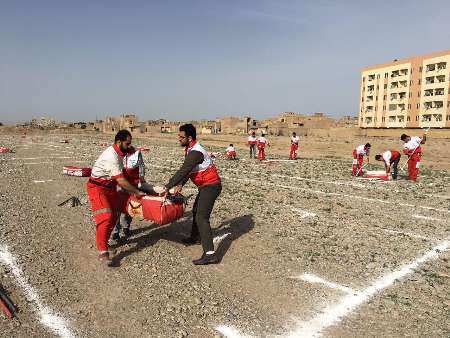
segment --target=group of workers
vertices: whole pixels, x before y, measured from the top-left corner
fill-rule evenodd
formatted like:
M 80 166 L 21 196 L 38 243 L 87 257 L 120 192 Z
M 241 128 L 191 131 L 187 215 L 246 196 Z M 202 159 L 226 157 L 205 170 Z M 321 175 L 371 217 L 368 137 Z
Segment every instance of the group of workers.
M 265 150 L 266 146 L 270 147 L 270 143 L 263 133 L 258 139 L 255 132 L 252 132 L 248 138 L 247 143 L 250 149 L 250 158 L 252 159 L 256 158 L 261 161 L 266 160 L 265 154 Z M 291 142 L 290 149 L 289 159 L 293 160 L 297 160 L 297 153 L 300 139 L 293 131 L 290 141 Z M 256 150 L 258 150 L 257 156 L 256 154 Z
M 403 150 L 403 154 L 407 155 L 408 175 L 409 180 L 416 182 L 419 171 L 420 163 L 422 155 L 422 150 L 421 145 L 426 142 L 426 133 L 421 137 L 416 136 L 412 137 L 405 134 L 402 134 L 400 138 L 404 142 Z M 385 166 L 385 171 L 387 175 L 392 174 L 392 179 L 396 180 L 398 175 L 398 165 L 402 154 L 396 150 L 388 150 L 380 154 L 375 155 L 375 160 L 383 162 Z M 364 155 L 367 159 L 367 163 L 369 163 L 369 155 L 371 147 L 371 143 L 367 143 L 358 146 L 352 153 L 353 157 L 352 174 L 354 176 L 363 176 L 363 167 Z
M 111 266 L 113 253 L 110 251 L 109 242 L 112 233 L 115 240 L 120 239 L 120 227 L 122 227 L 123 235 L 128 238 L 131 234 L 129 227 L 131 219 L 127 214 L 120 215 L 124 210 L 124 205 L 130 194 L 140 198 L 149 193 L 151 186 L 145 182 L 145 168 L 141 152 L 132 147 L 132 134 L 126 130 L 121 130 L 115 135 L 114 144 L 105 149 L 93 165 L 91 175 L 87 183 L 87 191 L 96 223 L 96 244 L 99 260 Z M 183 240 L 185 245 L 202 244 L 203 252 L 201 258 L 192 261 L 197 265 L 214 264 L 220 262 L 214 250 L 212 231 L 210 225 L 210 216 L 215 202 L 222 190 L 221 179 L 210 155 L 196 140 L 196 128 L 191 124 L 184 124 L 179 129 L 178 138 L 180 146 L 184 148 L 184 161 L 182 165 L 164 186 L 160 195 L 167 196 L 170 190 L 175 194 L 181 193 L 183 187 L 189 179 L 199 188 L 193 207 L 193 218 L 190 236 Z

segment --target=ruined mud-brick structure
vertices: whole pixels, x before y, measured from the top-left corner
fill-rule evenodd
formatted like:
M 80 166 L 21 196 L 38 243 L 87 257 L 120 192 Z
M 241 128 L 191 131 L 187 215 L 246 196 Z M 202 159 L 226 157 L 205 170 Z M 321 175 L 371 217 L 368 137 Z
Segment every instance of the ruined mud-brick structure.
M 308 135 L 308 132 L 315 129 L 328 129 L 334 126 L 336 122 L 335 120 L 326 116 L 322 113 L 316 113 L 312 115 L 304 115 L 292 112 L 284 112 L 274 119 L 268 119 L 260 122 L 264 125 L 267 125 L 268 134 L 279 136 L 286 136 L 295 132 L 299 135 Z
M 258 129 L 259 125 L 258 121 L 250 117 L 245 117 L 241 118 L 237 117 L 227 117 L 219 120 L 221 127 L 221 133 L 230 134 L 247 134 Z
M 169 121 L 165 119 L 159 119 L 157 120 L 149 120 L 144 122 L 140 124 L 140 132 L 143 133 L 169 133 L 176 132 L 181 124 L 181 122 L 177 122 Z
M 116 132 L 122 129 L 130 130 L 128 131 L 132 132 L 140 127 L 137 116 L 133 114 L 123 114 L 118 117 L 108 117 L 102 122 L 102 126 L 100 130 L 103 132 Z

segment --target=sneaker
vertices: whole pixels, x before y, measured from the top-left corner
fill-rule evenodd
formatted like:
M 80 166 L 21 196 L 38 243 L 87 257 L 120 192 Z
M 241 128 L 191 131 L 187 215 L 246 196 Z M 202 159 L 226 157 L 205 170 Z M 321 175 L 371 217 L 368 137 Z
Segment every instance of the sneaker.
M 215 253 L 211 254 L 202 253 L 204 254 L 199 259 L 195 260 L 192 261 L 194 265 L 200 265 L 217 264 L 219 263 L 219 259 L 217 257 Z
M 198 244 L 200 244 L 200 237 L 196 236 L 189 236 L 191 237 L 184 238 L 182 239 L 182 243 L 186 246 L 190 246 Z
M 131 237 L 132 234 L 130 229 L 128 228 L 123 228 L 123 234 L 126 239 L 129 239 L 127 238 Z
M 116 232 L 112 234 L 112 240 L 118 242 L 120 241 L 120 236 L 119 232 Z

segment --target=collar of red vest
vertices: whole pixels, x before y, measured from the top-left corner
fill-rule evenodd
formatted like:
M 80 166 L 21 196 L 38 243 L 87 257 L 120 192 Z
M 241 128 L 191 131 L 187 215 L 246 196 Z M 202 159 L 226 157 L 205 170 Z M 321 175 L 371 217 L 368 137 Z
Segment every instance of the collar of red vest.
M 197 142 L 195 139 L 194 141 L 190 142 L 186 148 L 184 149 L 186 149 L 186 153 L 191 149 L 194 147 Z
M 118 155 L 123 157 L 125 155 L 120 149 L 117 144 L 113 144 L 113 148 L 116 152 Z

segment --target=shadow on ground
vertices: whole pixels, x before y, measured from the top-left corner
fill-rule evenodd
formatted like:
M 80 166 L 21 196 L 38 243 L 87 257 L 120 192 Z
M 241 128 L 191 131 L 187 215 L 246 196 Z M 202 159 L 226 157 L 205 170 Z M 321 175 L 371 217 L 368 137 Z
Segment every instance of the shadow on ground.
M 122 251 L 113 257 L 112 267 L 116 267 L 120 266 L 120 262 L 124 258 L 142 250 L 149 246 L 153 245 L 161 239 L 167 240 L 181 244 L 183 239 L 187 237 L 190 232 L 192 222 L 191 217 L 193 212 L 188 212 L 181 220 L 166 226 L 160 227 L 154 224 L 144 227 L 132 230 L 132 237 L 126 243 L 132 247 Z M 231 219 L 224 222 L 212 231 L 215 237 L 224 237 L 217 246 L 216 253 L 221 261 L 230 247 L 231 243 L 255 227 L 252 213 Z M 138 237 L 135 235 L 141 235 Z

